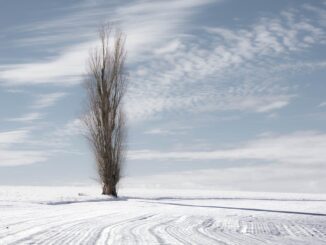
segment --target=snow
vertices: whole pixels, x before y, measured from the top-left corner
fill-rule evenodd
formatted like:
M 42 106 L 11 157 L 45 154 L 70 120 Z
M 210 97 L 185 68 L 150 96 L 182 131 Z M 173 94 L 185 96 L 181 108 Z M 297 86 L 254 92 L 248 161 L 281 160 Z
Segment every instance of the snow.
M 81 186 L 70 187 L 62 186 L 45 187 L 35 186 L 0 186 L 0 244 L 237 244 L 241 245 L 270 244 L 326 244 L 326 194 L 259 193 L 233 192 L 226 192 L 202 190 L 134 189 L 120 189 L 120 198 L 116 199 L 99 195 L 100 190 L 98 186 L 85 187 Z

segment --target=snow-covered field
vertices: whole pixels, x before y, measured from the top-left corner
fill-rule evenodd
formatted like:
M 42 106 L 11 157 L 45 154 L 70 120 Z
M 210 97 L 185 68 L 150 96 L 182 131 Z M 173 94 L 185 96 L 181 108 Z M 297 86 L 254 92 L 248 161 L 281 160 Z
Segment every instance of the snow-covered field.
M 270 244 L 326 244 L 326 195 L 261 193 L 223 192 L 196 190 L 124 189 L 120 191 L 121 198 L 117 200 L 97 195 L 100 187 L 18 187 L 0 186 L 0 244 L 174 244 L 237 244 L 241 245 Z

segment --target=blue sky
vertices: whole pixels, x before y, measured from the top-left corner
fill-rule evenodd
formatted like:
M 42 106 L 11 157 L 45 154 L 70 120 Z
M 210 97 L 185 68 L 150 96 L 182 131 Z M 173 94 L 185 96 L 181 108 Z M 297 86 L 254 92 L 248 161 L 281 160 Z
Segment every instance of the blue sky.
M 90 0 L 50 1 L 33 0 L 29 1 L 1 0 L 0 16 L 0 184 L 43 184 L 47 185 L 95 183 L 96 176 L 94 160 L 85 140 L 81 135 L 80 119 L 84 113 L 85 94 L 81 85 L 86 72 L 86 62 L 90 49 L 97 45 L 97 29 L 101 23 L 110 22 L 124 31 L 127 37 L 129 88 L 124 102 L 128 121 L 128 154 L 121 186 L 177 187 L 184 188 L 198 187 L 225 190 L 309 192 L 325 192 L 326 178 L 326 95 L 326 56 L 325 48 L 326 2 L 321 0 L 311 1 L 292 0 L 283 1 L 251 0 L 243 1 L 227 0 L 119 1 Z

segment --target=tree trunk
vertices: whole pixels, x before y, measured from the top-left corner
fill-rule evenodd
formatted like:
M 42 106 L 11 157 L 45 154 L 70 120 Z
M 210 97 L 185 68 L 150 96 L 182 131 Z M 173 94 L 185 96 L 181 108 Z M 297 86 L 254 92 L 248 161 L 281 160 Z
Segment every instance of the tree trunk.
M 105 185 L 104 183 L 102 191 L 102 195 L 110 195 L 116 198 L 117 197 L 116 186 L 112 185 Z

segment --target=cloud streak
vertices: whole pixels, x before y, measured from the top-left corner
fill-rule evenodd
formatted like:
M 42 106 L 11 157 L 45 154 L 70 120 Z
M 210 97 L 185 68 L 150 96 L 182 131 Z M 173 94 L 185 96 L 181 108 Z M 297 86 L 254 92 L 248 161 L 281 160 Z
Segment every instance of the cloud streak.
M 292 164 L 296 165 L 300 164 L 307 165 L 319 164 L 324 165 L 326 157 L 325 149 L 326 145 L 326 134 L 315 132 L 298 132 L 292 134 L 259 138 L 244 144 L 242 146 L 221 150 L 209 151 L 173 152 L 162 152 L 149 150 L 131 151 L 128 154 L 128 159 L 133 160 L 177 160 L 190 161 L 213 160 L 239 160 L 244 161 L 257 160 L 277 163 Z
M 301 193 L 305 192 L 310 193 L 324 193 L 324 187 L 326 183 L 323 172 L 318 168 L 294 168 L 290 166 L 286 166 L 279 164 L 271 164 L 269 165 L 244 166 L 236 167 L 208 169 L 174 172 L 158 174 L 149 176 L 133 177 L 126 177 L 122 185 L 124 187 L 129 187 L 133 188 L 137 187 L 146 188 L 165 188 L 172 189 L 176 188 L 193 189 L 215 190 L 226 191 L 237 191 L 274 192 Z
M 4 132 L 0 132 L 0 166 L 8 166 L 12 167 L 13 166 L 33 164 L 40 162 L 46 161 L 48 158 L 48 154 L 42 151 L 36 150 L 23 149 L 19 149 L 19 146 L 29 143 L 30 139 L 30 130 L 26 129 L 19 129 L 21 130 L 8 131 Z
M 12 145 L 10 144 L 21 143 L 23 142 L 27 139 L 29 132 L 30 131 L 23 129 L 19 130 L 15 130 L 11 131 L 0 132 L 0 147 L 6 147 Z
M 49 29 L 57 33 L 55 39 L 61 36 L 62 40 L 74 40 L 75 44 L 71 44 L 62 48 L 58 54 L 35 63 L 4 65 L 0 68 L 0 78 L 5 86 L 29 85 L 42 84 L 46 83 L 64 85 L 74 85 L 81 82 L 82 76 L 85 72 L 85 62 L 90 49 L 96 45 L 98 41 L 94 37 L 96 35 L 95 31 L 100 23 L 99 19 L 103 22 L 109 20 L 115 23 L 123 29 L 128 35 L 127 46 L 129 59 L 134 61 L 141 53 L 152 49 L 166 40 L 166 37 L 173 35 L 180 27 L 185 27 L 184 23 L 195 8 L 213 2 L 210 0 L 201 1 L 197 0 L 179 0 L 175 1 L 158 1 L 154 2 L 146 1 L 134 1 L 120 6 L 100 4 L 91 8 L 78 8 L 76 13 L 62 17 L 60 20 L 42 21 L 15 29 L 32 34 L 28 42 L 38 46 L 40 42 L 39 38 L 49 39 L 51 45 L 52 35 L 48 31 Z M 82 30 L 74 36 L 68 37 L 60 34 L 67 34 L 67 32 L 75 32 L 75 28 Z M 87 38 L 85 38 L 79 33 L 87 33 Z M 37 35 L 44 35 L 46 32 L 46 36 L 40 37 Z M 75 39 L 77 35 L 79 42 Z M 167 10 L 162 13 L 162 9 Z M 25 39 L 21 42 L 26 43 Z
M 48 158 L 48 154 L 44 153 L 46 152 L 27 150 L 4 150 L 0 149 L 0 166 L 8 166 L 12 167 L 16 166 L 27 165 L 33 164 L 46 161 Z
M 36 100 L 33 105 L 32 107 L 36 109 L 42 109 L 48 107 L 49 107 L 55 104 L 58 100 L 67 95 L 67 94 L 62 92 L 58 92 L 56 93 L 52 93 L 40 95 L 37 96 Z
M 32 112 L 34 113 L 29 113 L 24 115 L 20 117 L 7 119 L 6 121 L 15 122 L 32 122 L 36 120 L 38 120 L 42 118 L 42 114 L 41 114 L 37 112 Z

